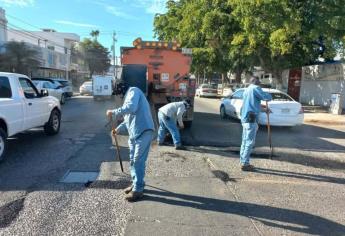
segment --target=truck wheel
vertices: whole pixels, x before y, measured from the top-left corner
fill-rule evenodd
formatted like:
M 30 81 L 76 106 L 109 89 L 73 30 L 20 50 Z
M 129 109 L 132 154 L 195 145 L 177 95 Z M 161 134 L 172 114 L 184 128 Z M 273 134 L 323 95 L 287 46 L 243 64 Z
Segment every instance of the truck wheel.
M 60 129 L 61 120 L 61 116 L 60 112 L 56 109 L 54 109 L 51 113 L 49 120 L 45 125 L 44 127 L 44 131 L 46 134 L 47 135 L 54 135 L 58 133 Z
M 61 104 L 65 104 L 65 101 L 66 97 L 64 92 L 61 96 L 60 103 Z
M 190 129 L 192 125 L 192 121 L 184 121 L 184 127 L 188 129 L 189 127 Z
M 7 135 L 5 131 L 4 130 L 0 128 L 0 161 L 2 161 L 5 156 L 5 154 L 7 147 L 7 143 L 6 138 L 7 140 Z

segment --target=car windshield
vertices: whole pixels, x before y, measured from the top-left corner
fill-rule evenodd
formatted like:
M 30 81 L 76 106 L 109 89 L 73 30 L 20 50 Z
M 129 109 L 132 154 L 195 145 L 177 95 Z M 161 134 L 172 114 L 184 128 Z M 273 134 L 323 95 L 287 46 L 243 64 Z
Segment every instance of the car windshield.
M 272 96 L 272 100 L 275 101 L 293 101 L 293 99 L 287 95 L 286 94 L 275 92 L 277 93 L 270 93 Z
M 83 86 L 84 85 L 87 86 L 91 86 L 92 84 L 92 82 L 84 82 Z
M 58 82 L 62 84 L 64 87 L 69 86 L 69 82 L 67 81 L 59 80 Z

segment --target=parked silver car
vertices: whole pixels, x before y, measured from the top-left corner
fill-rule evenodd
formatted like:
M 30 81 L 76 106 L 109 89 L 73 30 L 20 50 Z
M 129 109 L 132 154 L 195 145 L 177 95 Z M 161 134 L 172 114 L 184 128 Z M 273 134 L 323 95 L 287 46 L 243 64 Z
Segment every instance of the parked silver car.
M 66 95 L 63 89 L 62 88 L 63 86 L 58 82 L 53 80 L 41 78 L 33 78 L 31 79 L 35 86 L 40 90 L 45 89 L 43 90 L 47 90 L 49 95 L 55 97 L 59 100 L 61 104 L 64 104 L 65 102 Z
M 62 88 L 64 91 L 66 96 L 68 97 L 72 97 L 73 95 L 73 90 L 71 82 L 65 79 L 61 78 L 51 78 L 52 80 L 57 81 L 62 84 L 63 87 Z

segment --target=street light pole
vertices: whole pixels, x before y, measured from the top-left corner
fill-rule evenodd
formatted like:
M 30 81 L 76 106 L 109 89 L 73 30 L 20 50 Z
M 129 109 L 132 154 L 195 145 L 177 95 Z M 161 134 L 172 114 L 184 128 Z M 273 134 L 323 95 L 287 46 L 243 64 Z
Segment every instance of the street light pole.
M 112 36 L 113 42 L 113 47 L 112 45 L 113 53 L 113 58 L 114 70 L 114 74 L 116 80 L 117 78 L 117 67 L 116 69 L 117 65 L 115 51 L 115 44 L 117 41 L 116 37 L 116 33 L 114 30 L 113 34 L 113 38 Z

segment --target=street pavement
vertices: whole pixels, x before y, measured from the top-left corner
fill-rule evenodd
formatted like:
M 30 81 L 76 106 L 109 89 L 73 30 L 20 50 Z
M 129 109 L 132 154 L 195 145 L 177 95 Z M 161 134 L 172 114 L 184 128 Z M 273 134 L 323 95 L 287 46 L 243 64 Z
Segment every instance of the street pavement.
M 122 189 L 129 185 L 127 136 L 120 136 L 121 155 L 124 160 L 125 173 L 121 173 L 109 135 L 109 128 L 103 127 L 106 123 L 105 110 L 121 103 L 117 100 L 95 101 L 89 96 L 77 96 L 68 101 L 63 107 L 61 134 L 53 137 L 47 137 L 38 129 L 11 138 L 7 157 L 0 165 L 0 235 L 345 235 L 344 201 L 345 197 L 345 127 L 341 125 L 306 124 L 300 127 L 288 128 L 273 128 L 272 134 L 274 150 L 273 160 L 268 159 L 267 131 L 264 126 L 259 129 L 256 148 L 253 154 L 253 164 L 258 168 L 254 173 L 241 172 L 239 168 L 238 152 L 241 140 L 241 124 L 235 120 L 221 120 L 218 113 L 219 99 L 196 99 L 195 108 L 195 118 L 192 128 L 182 132 L 183 140 L 188 147 L 188 151 L 176 151 L 171 147 L 160 147 L 153 145 L 148 160 L 145 196 L 143 201 L 131 204 L 125 201 Z M 73 171 L 97 173 L 98 177 L 95 181 L 86 183 L 66 183 L 62 181 L 63 177 Z

